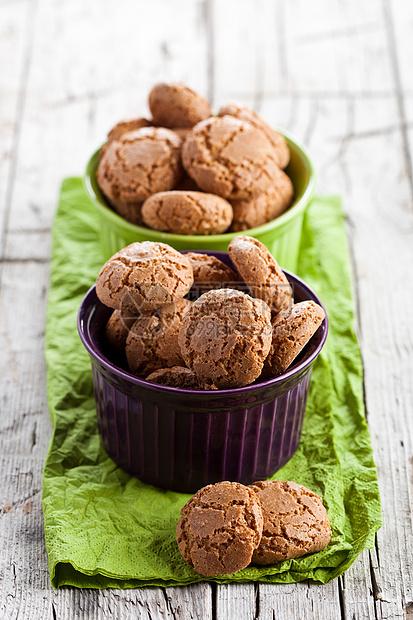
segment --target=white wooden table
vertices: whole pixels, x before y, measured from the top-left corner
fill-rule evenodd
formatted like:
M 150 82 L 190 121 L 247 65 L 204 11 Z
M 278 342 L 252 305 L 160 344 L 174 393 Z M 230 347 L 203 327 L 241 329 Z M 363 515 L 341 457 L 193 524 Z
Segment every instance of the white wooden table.
M 0 0 L 0 579 L 0 618 L 33 620 L 79 618 L 184 618 L 217 619 L 364 618 L 413 619 L 413 560 L 412 511 L 413 479 L 413 190 L 413 2 L 405 0 L 201 0 Z M 343 195 L 355 277 L 359 338 L 365 365 L 365 398 L 382 499 L 384 526 L 378 533 L 375 550 L 362 554 L 344 576 L 325 586 L 304 583 L 286 586 L 253 584 L 222 586 L 203 584 L 184 588 L 117 590 L 51 590 L 44 541 L 41 502 L 42 470 L 51 433 L 45 388 L 44 337 L 45 309 L 49 278 L 50 229 L 62 177 L 81 174 L 89 154 L 101 143 L 108 129 L 121 118 L 146 113 L 146 96 L 152 85 L 159 80 L 182 80 L 210 99 L 214 107 L 233 99 L 252 107 L 273 124 L 286 129 L 309 148 L 318 171 L 318 191 Z

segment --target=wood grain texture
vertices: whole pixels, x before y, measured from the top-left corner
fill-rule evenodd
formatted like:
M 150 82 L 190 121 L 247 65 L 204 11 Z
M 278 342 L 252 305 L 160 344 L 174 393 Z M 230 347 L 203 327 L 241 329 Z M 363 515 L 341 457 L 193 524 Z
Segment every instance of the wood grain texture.
M 1 137 L 0 146 L 0 253 L 3 252 L 8 225 L 10 210 L 10 205 L 13 195 L 17 154 L 21 126 L 19 121 L 24 104 L 29 58 L 32 46 L 32 39 L 29 32 L 29 25 L 30 19 L 33 14 L 33 4 L 29 0 L 19 2 L 17 6 L 9 4 L 0 4 L 0 57 L 1 61 L 0 82 L 0 133 Z
M 346 618 L 413 618 L 412 498 L 413 494 L 413 348 L 411 268 L 413 264 L 413 82 L 411 76 L 413 9 L 408 0 L 349 1 L 263 0 L 154 0 L 150 3 L 102 1 L 0 0 L 0 406 L 0 616 L 8 619 L 131 618 Z M 51 433 L 45 389 L 44 321 L 48 283 L 51 224 L 61 179 L 67 175 L 80 175 L 90 154 L 104 139 L 109 128 L 121 118 L 148 113 L 146 96 L 154 81 L 180 79 L 210 98 L 216 110 L 224 102 L 235 99 L 256 109 L 269 122 L 288 130 L 310 150 L 318 173 L 318 191 L 343 195 L 353 266 L 359 337 L 365 366 L 365 398 L 383 506 L 384 525 L 377 535 L 375 550 L 363 553 L 342 577 L 325 586 L 303 583 L 285 586 L 259 584 L 197 585 L 186 588 L 148 588 L 129 590 L 50 589 L 41 510 L 41 473 Z

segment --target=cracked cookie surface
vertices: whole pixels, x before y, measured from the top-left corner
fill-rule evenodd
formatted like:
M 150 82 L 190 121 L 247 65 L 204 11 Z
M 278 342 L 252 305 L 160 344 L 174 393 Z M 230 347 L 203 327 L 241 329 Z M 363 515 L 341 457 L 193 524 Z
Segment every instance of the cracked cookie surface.
M 323 308 L 311 300 L 307 300 L 293 305 L 289 314 L 285 315 L 281 313 L 272 320 L 273 335 L 272 336 L 272 342 L 269 354 L 265 361 L 263 373 L 266 377 L 271 377 L 276 376 L 284 372 L 292 363 L 318 329 L 325 317 Z
M 150 127 L 154 125 L 148 120 L 144 118 L 137 118 L 135 119 L 130 119 L 121 121 L 114 125 L 107 135 L 107 142 L 104 144 L 102 146 L 99 153 L 101 159 L 107 148 L 108 144 L 114 140 L 119 140 L 121 136 L 128 132 L 145 127 Z
M 232 289 L 221 289 L 207 291 L 197 299 L 183 318 L 179 331 L 179 343 L 182 355 L 187 366 L 193 370 L 199 377 L 211 382 L 219 388 L 233 388 L 250 384 L 260 375 L 265 359 L 270 349 L 272 332 L 269 307 L 264 302 L 253 298 L 240 291 Z
M 156 370 L 167 367 L 184 365 L 178 342 L 178 333 L 180 324 L 185 313 L 190 308 L 191 302 L 185 299 L 180 299 L 173 303 L 162 306 L 154 313 L 146 315 L 142 314 L 133 324 L 127 336 L 125 351 L 130 371 L 137 376 L 145 377 Z
M 170 190 L 177 184 L 183 174 L 180 155 L 182 142 L 177 134 L 168 129 L 151 127 L 145 127 L 124 134 L 117 140 L 111 141 L 105 149 L 97 170 L 97 181 L 101 190 L 110 201 L 120 201 L 124 203 L 137 203 L 142 202 L 155 192 Z
M 228 248 L 229 255 L 236 268 L 248 287 L 253 296 L 266 302 L 274 315 L 281 311 L 288 313 L 293 302 L 292 290 L 287 278 L 278 264 L 267 248 L 259 240 L 248 236 L 240 235 L 233 238 Z
M 145 201 L 142 207 L 142 217 L 145 224 L 152 229 L 184 235 L 213 235 L 225 232 L 231 224 L 233 213 L 230 203 L 221 197 L 211 194 L 194 191 L 169 191 L 154 194 Z
M 113 308 L 130 308 L 136 311 L 136 316 L 141 312 L 149 312 L 185 296 L 189 291 L 193 283 L 193 272 L 190 260 L 167 244 L 146 241 L 136 242 L 124 248 L 111 257 L 103 266 L 96 281 L 96 293 L 102 303 Z
M 173 82 L 171 83 L 159 83 L 154 86 L 150 92 L 148 101 L 150 110 L 155 124 L 163 127 L 184 129 L 192 127 L 199 122 L 211 116 L 212 112 L 208 101 L 182 83 Z
M 264 133 L 274 148 L 277 154 L 277 162 L 280 168 L 284 168 L 288 165 L 290 158 L 290 151 L 285 137 L 271 127 L 254 111 L 244 106 L 234 103 L 230 103 L 221 107 L 218 113 L 219 117 L 229 115 L 248 122 L 255 127 Z
M 331 539 L 331 530 L 326 510 L 320 497 L 305 487 L 294 482 L 274 481 L 259 481 L 250 486 L 260 501 L 264 521 L 261 542 L 253 554 L 252 562 L 261 565 L 266 565 L 297 557 L 323 549 Z
M 197 124 L 187 136 L 182 148 L 182 159 L 185 170 L 196 182 L 199 187 L 205 191 L 217 194 L 228 199 L 236 199 L 245 198 L 266 190 L 270 185 L 274 176 L 279 168 L 276 151 L 264 133 L 249 123 L 231 116 L 209 118 Z
M 179 550 L 184 559 L 197 572 L 205 576 L 232 574 L 249 565 L 253 553 L 260 541 L 263 524 L 260 502 L 254 492 L 240 483 L 224 481 L 200 489 L 182 508 L 176 531 L 176 537 Z
M 218 389 L 214 385 L 201 380 L 197 377 L 193 371 L 188 368 L 180 366 L 174 366 L 170 368 L 162 368 L 155 371 L 146 377 L 146 381 L 177 388 L 192 390 L 214 390 Z
M 215 256 L 196 252 L 188 252 L 184 254 L 190 261 L 193 269 L 194 281 L 194 288 L 204 292 L 214 289 L 227 288 L 234 288 L 240 282 L 240 278 L 238 274 Z
M 274 219 L 283 213 L 290 205 L 292 201 L 294 193 L 293 185 L 290 178 L 280 169 L 274 177 L 271 185 L 266 191 L 255 195 L 249 198 L 231 201 L 233 212 L 233 219 L 229 231 L 236 232 L 246 230 L 262 225 Z

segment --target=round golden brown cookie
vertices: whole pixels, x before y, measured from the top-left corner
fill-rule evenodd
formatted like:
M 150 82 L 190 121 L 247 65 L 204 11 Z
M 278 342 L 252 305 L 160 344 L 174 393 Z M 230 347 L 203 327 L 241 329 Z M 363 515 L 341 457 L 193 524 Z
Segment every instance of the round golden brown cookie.
M 294 482 L 274 481 L 259 481 L 250 486 L 260 501 L 264 522 L 262 536 L 260 544 L 253 554 L 252 563 L 263 565 L 271 564 L 321 550 L 329 543 L 331 536 L 331 530 L 326 510 L 320 497 L 305 487 Z
M 197 299 L 183 318 L 179 331 L 179 343 L 185 363 L 202 379 L 211 382 L 219 388 L 234 388 L 250 384 L 260 375 L 265 359 L 270 349 L 272 332 L 269 307 L 263 302 L 253 298 L 240 291 L 229 289 L 207 291 Z
M 263 373 L 266 376 L 276 376 L 284 372 L 292 363 L 318 329 L 325 317 L 323 308 L 311 300 L 307 300 L 293 305 L 289 314 L 279 313 L 272 321 L 273 333 L 272 338 L 272 342 L 269 354 L 265 362 Z
M 213 235 L 222 233 L 227 230 L 231 223 L 233 214 L 232 208 L 229 202 L 222 198 L 213 194 L 189 191 L 171 191 L 156 193 L 147 199 L 142 206 L 142 217 L 145 224 L 153 229 L 176 234 L 191 235 Z
M 136 118 L 138 119 L 133 119 L 121 121 L 114 126 L 109 132 L 107 138 L 107 142 L 104 144 L 102 146 L 99 153 L 100 158 L 102 158 L 107 148 L 108 144 L 114 140 L 119 140 L 121 136 L 128 132 L 145 127 L 149 127 L 154 125 L 150 121 L 144 118 Z
M 270 185 L 279 168 L 276 151 L 263 132 L 244 121 L 231 116 L 210 118 L 197 124 L 187 136 L 182 148 L 182 159 L 184 167 L 189 175 L 194 179 L 199 187 L 205 191 L 217 194 L 227 199 L 238 199 L 247 197 L 266 190 Z
M 255 127 L 263 132 L 272 144 L 277 153 L 277 163 L 281 168 L 285 168 L 289 162 L 290 158 L 290 151 L 286 140 L 283 136 L 268 125 L 257 113 L 250 109 L 235 103 L 230 103 L 221 107 L 218 113 L 218 116 L 230 115 L 248 122 Z
M 264 245 L 259 241 L 252 237 L 240 235 L 233 238 L 228 248 L 229 254 L 233 263 L 254 297 L 264 300 L 271 309 L 272 314 L 276 314 L 281 311 L 288 312 L 293 302 L 291 287 L 285 275 L 275 259 Z
M 209 290 L 224 288 L 234 288 L 240 281 L 238 274 L 216 257 L 207 254 L 195 252 L 188 252 L 184 254 L 190 261 L 193 269 L 194 279 L 193 287 L 198 290 L 200 294 Z
M 184 365 L 178 342 L 178 332 L 183 316 L 192 303 L 185 299 L 179 299 L 173 303 L 160 307 L 154 314 L 143 314 L 133 323 L 126 340 L 126 355 L 130 371 L 136 375 L 144 377 L 156 370 L 161 368 Z
M 109 346 L 117 350 L 122 350 L 125 348 L 125 344 L 129 329 L 122 317 L 120 310 L 114 310 L 107 323 L 105 327 L 105 337 L 107 342 Z
M 191 130 L 191 128 L 179 128 L 175 127 L 171 129 L 184 141 L 186 137 Z
M 293 184 L 289 178 L 280 168 L 273 180 L 272 184 L 266 191 L 246 199 L 236 200 L 231 201 L 233 209 L 233 218 L 230 230 L 232 232 L 247 230 L 264 224 L 271 221 L 280 215 L 290 206 L 294 193 Z
M 97 173 L 97 181 L 101 190 L 110 201 L 120 201 L 126 203 L 133 203 L 142 202 L 154 192 L 171 190 L 178 182 L 182 175 L 182 170 L 180 158 L 181 146 L 181 139 L 172 131 L 162 128 L 148 127 L 129 132 L 121 136 L 119 140 L 114 140 L 108 144 L 98 166 Z
M 129 308 L 136 311 L 137 315 L 142 312 L 150 312 L 166 304 L 171 303 L 185 296 L 193 285 L 193 272 L 190 260 L 167 244 L 146 241 L 136 242 L 124 248 L 111 257 L 103 266 L 96 281 L 96 292 L 99 299 L 106 305 L 113 308 Z
M 133 202 L 127 203 L 120 200 L 112 200 L 106 199 L 109 203 L 118 214 L 126 220 L 133 224 L 141 226 L 143 225 L 142 215 L 141 212 L 143 202 Z
M 194 390 L 216 390 L 217 388 L 212 384 L 203 381 L 198 378 L 193 371 L 185 367 L 179 366 L 174 366 L 170 368 L 162 368 L 155 371 L 145 378 L 147 381 L 162 385 L 183 389 Z
M 119 140 L 125 133 L 146 127 L 153 127 L 153 122 L 152 122 L 145 118 L 137 118 L 135 119 L 130 119 L 121 121 L 116 124 L 109 132 L 107 136 L 108 137 L 108 141 Z
M 155 124 L 163 127 L 174 128 L 190 128 L 199 122 L 211 116 L 211 109 L 208 101 L 186 86 L 177 82 L 171 83 L 158 83 L 152 89 L 149 95 L 149 107 Z
M 176 538 L 179 550 L 185 561 L 197 572 L 205 576 L 232 574 L 246 567 L 250 563 L 253 553 L 260 541 L 263 523 L 260 504 L 254 492 L 240 483 L 224 481 L 200 489 L 182 508 L 176 531 Z

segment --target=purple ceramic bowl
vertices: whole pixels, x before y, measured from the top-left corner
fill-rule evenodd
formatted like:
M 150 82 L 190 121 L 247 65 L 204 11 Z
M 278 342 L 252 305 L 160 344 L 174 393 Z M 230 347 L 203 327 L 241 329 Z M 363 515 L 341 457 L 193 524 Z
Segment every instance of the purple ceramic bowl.
M 91 358 L 98 427 L 102 442 L 109 456 L 123 469 L 147 483 L 170 490 L 192 493 L 205 485 L 223 480 L 237 481 L 246 484 L 270 477 L 291 458 L 297 449 L 300 441 L 312 367 L 326 340 L 328 328 L 327 318 L 290 368 L 281 376 L 240 388 L 214 391 L 185 390 L 150 383 L 129 373 L 121 360 L 113 361 L 107 357 L 104 336 L 104 327 L 113 310 L 98 301 L 94 285 L 84 297 L 78 313 L 78 328 L 81 339 Z M 320 299 L 299 277 L 285 271 L 293 288 L 295 301 L 312 300 L 321 305 Z M 223 252 L 204 252 L 215 256 L 232 267 L 228 254 Z

